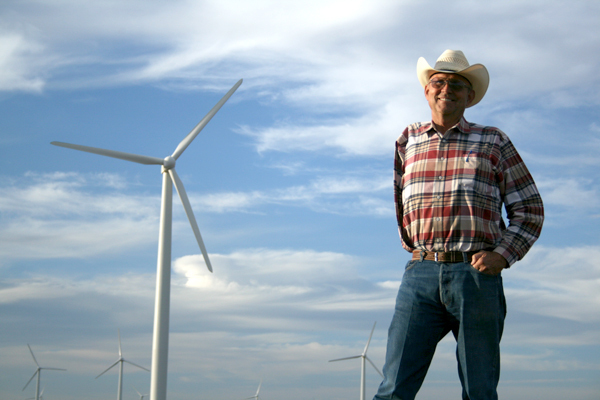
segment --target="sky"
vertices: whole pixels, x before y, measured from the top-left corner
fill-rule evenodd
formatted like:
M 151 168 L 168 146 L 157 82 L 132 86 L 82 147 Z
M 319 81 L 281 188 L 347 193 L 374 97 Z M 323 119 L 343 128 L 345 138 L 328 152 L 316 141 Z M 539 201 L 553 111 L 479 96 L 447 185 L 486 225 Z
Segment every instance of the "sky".
M 261 380 L 261 400 L 350 399 L 359 397 L 360 360 L 329 363 L 330 359 L 360 355 L 376 322 L 368 356 L 381 370 L 397 289 L 410 254 L 402 249 L 397 233 L 392 190 L 393 143 L 406 125 L 431 118 L 416 72 L 417 59 L 423 56 L 432 66 L 444 49 L 461 49 L 471 64 L 484 63 L 492 79 L 484 100 L 466 111 L 466 120 L 499 127 L 512 139 L 534 177 L 546 206 L 546 219 L 541 237 L 525 258 L 503 273 L 508 311 L 502 343 L 501 399 L 596 400 L 600 391 L 600 157 L 600 3 L 594 1 L 522 0 L 515 1 L 255 0 L 105 0 L 3 0 L 0 6 L 0 399 L 33 398 L 36 385 L 23 388 L 36 369 L 27 344 L 42 367 L 64 368 L 68 371 L 41 371 L 45 399 L 113 399 L 118 386 L 116 369 L 94 379 L 118 359 L 119 331 L 125 359 L 150 369 L 161 182 L 160 169 L 49 145 L 54 140 L 163 158 L 171 154 L 180 141 L 240 78 L 245 81 L 179 159 L 176 167 L 189 196 L 215 272 L 208 273 L 177 195 L 174 200 L 168 399 L 240 400 L 254 395 Z M 454 338 L 441 341 L 418 399 L 459 398 L 461 390 L 456 369 Z M 149 392 L 150 374 L 126 363 L 122 399 L 136 399 Z M 367 398 L 373 397 L 381 378 L 367 366 Z

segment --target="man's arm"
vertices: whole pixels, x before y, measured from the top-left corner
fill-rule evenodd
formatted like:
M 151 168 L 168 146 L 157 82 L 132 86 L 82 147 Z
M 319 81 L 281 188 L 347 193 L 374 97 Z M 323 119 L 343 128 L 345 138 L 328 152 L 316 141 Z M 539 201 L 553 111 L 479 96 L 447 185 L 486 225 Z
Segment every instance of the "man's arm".
M 406 148 L 406 144 L 408 136 L 408 128 L 406 128 L 396 142 L 395 146 L 394 169 L 393 178 L 395 205 L 399 235 L 404 249 L 410 252 L 414 249 L 410 243 L 411 242 L 403 228 L 403 212 L 402 189 L 402 180 L 404 173 L 404 168 Z
M 505 206 L 509 225 L 503 233 L 502 241 L 494 251 L 504 258 L 508 268 L 518 260 L 522 259 L 540 235 L 544 219 L 544 210 L 541 197 L 532 177 L 516 149 L 507 136 L 500 130 L 501 136 L 498 177 L 502 199 Z M 488 261 L 477 259 L 487 265 L 489 260 L 498 259 L 487 255 Z M 488 268 L 494 268 L 489 264 Z

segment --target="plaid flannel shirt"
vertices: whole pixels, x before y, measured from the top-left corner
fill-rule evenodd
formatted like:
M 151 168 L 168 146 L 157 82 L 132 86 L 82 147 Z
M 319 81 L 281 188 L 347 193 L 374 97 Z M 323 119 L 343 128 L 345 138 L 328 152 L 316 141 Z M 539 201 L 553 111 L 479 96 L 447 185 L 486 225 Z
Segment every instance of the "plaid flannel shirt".
M 446 251 L 466 251 L 493 250 L 504 256 L 510 266 L 524 256 L 540 235 L 544 217 L 543 203 L 533 179 L 509 138 L 500 129 L 469 123 L 463 117 L 458 124 L 443 135 L 437 132 L 431 122 L 409 125 L 396 142 L 394 177 L 395 202 L 400 235 L 403 247 L 407 250 Z M 502 204 L 504 204 L 509 224 L 507 228 L 502 217 Z

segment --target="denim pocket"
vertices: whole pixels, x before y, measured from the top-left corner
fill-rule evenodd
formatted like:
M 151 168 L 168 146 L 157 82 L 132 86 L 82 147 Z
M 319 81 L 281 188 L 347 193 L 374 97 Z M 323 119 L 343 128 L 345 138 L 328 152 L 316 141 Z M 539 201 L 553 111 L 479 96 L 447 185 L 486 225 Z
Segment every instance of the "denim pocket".
M 491 275 L 480 271 L 475 268 L 469 263 L 468 264 L 473 272 L 479 276 L 491 279 L 499 279 L 497 278 L 501 275 L 500 274 L 496 275 Z
M 407 271 L 413 268 L 419 261 L 417 260 L 410 260 L 407 264 L 405 268 L 405 271 Z

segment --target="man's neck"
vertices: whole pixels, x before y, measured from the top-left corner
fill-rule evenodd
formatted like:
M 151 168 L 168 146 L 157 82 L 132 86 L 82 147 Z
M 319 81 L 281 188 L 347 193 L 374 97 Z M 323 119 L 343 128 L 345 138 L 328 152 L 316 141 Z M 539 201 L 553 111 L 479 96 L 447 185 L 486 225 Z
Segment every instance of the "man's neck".
M 456 118 L 448 119 L 442 119 L 441 121 L 437 118 L 432 118 L 432 122 L 436 130 L 442 134 L 446 133 L 446 132 L 459 123 L 462 118 L 462 116 L 457 119 Z

